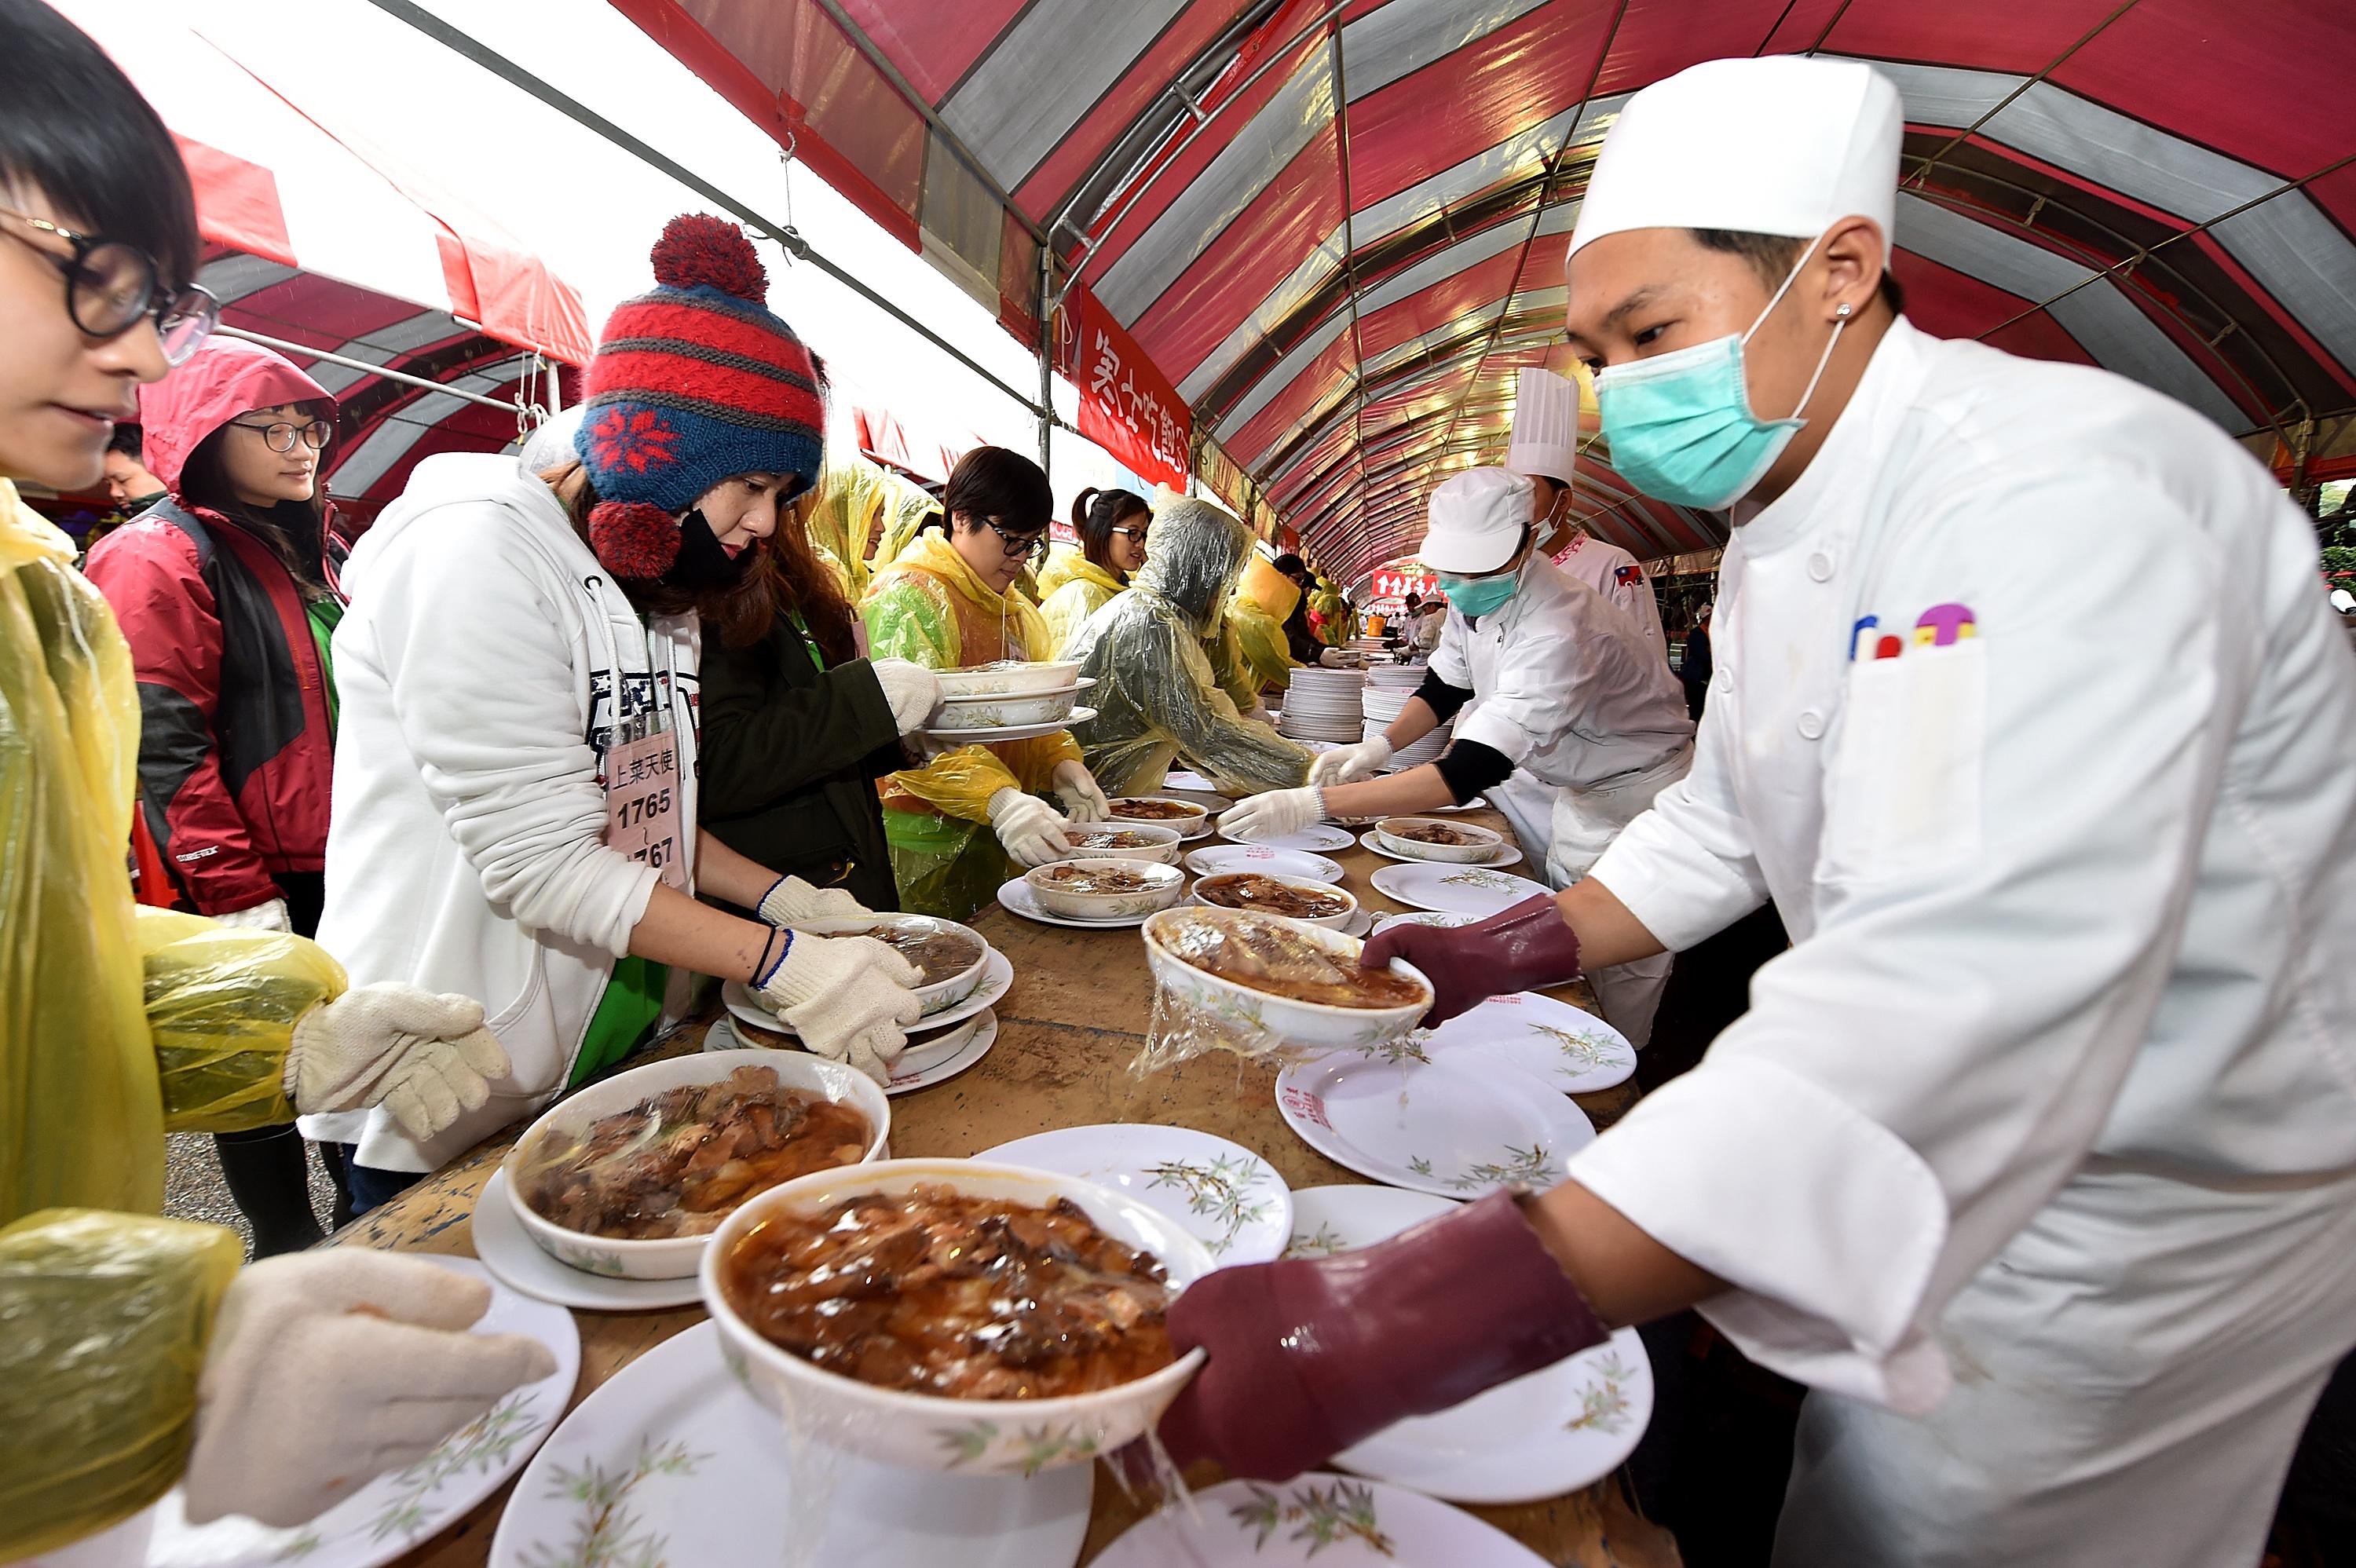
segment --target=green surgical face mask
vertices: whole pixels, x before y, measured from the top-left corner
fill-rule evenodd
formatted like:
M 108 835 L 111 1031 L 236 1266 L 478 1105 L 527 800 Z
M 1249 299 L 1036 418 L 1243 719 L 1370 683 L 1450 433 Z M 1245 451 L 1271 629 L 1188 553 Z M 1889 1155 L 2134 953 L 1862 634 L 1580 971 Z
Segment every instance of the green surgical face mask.
M 1521 572 L 1519 567 L 1504 571 L 1477 577 L 1461 577 L 1440 573 L 1440 581 L 1451 604 L 1467 617 L 1476 619 L 1493 613 L 1511 600 L 1519 585 Z

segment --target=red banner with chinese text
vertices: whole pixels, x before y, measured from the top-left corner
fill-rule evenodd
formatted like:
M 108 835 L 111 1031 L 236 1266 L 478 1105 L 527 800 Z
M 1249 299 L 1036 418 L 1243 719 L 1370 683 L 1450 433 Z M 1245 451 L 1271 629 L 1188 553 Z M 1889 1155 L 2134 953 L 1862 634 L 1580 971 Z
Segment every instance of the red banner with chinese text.
M 1057 337 L 1059 368 L 1079 392 L 1079 432 L 1143 479 L 1183 490 L 1186 483 L 1191 445 L 1191 414 L 1184 401 L 1110 313 L 1083 286 L 1075 286 L 1063 303 Z

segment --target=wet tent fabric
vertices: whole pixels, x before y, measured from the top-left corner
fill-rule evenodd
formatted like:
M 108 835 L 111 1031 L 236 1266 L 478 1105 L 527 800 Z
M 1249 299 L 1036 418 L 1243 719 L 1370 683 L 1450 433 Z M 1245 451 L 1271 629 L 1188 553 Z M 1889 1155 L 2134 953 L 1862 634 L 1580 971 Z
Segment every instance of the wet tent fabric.
M 1008 328 L 1035 343 L 1042 244 L 1126 327 L 1192 408 L 1206 476 L 1241 474 L 1338 580 L 1403 552 L 1420 531 L 1420 500 L 1440 475 L 1502 452 L 1515 368 L 1558 354 L 1563 253 L 1597 147 L 1630 93 L 1705 58 L 1804 51 L 1872 60 L 1900 87 L 1909 119 L 1894 267 L 1918 325 L 2038 357 L 2101 364 L 2195 407 L 2288 473 L 2303 448 L 2309 479 L 2356 468 L 2356 102 L 2343 79 L 2356 50 L 2356 10 L 2337 0 L 2079 0 L 1987 9 L 1916 0 L 1141 0 L 1117 7 L 1023 0 L 613 0 L 617 6 L 907 240 L 993 287 Z M 1593 531 L 1645 560 L 1719 543 L 1723 519 L 1634 496 L 1597 451 L 1576 482 Z

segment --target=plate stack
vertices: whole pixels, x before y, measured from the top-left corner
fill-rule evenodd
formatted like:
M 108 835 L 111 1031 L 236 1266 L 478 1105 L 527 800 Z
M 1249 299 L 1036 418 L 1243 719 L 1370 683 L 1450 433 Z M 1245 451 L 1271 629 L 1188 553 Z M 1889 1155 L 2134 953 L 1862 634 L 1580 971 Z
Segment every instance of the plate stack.
M 1353 744 L 1361 740 L 1363 724 L 1362 695 L 1367 680 L 1364 671 L 1306 667 L 1294 670 L 1280 717 L 1279 732 L 1298 741 Z
M 1419 667 L 1393 666 L 1372 670 L 1362 698 L 1363 739 L 1371 740 L 1381 736 L 1419 688 L 1424 672 Z M 1440 723 L 1428 736 L 1396 753 L 1387 771 L 1398 772 L 1433 761 L 1448 744 L 1452 732 L 1452 720 Z

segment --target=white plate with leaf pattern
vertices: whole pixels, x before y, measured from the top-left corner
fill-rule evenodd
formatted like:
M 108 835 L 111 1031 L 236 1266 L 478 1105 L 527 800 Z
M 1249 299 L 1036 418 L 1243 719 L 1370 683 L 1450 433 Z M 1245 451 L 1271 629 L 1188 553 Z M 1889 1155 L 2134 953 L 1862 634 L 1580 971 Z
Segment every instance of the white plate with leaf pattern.
M 1499 868 L 1519 864 L 1526 859 L 1522 851 L 1509 837 L 1494 848 L 1490 858 L 1484 860 L 1451 862 L 1402 853 L 1383 842 L 1378 829 L 1369 828 L 1357 836 L 1355 841 L 1365 848 L 1392 861 L 1406 863 L 1449 865 L 1457 869 L 1468 865 Z
M 1396 901 L 1416 908 L 1486 918 L 1533 896 L 1551 893 L 1544 884 L 1487 867 L 1427 862 L 1406 862 L 1381 867 L 1368 878 L 1375 889 Z
M 1066 916 L 1048 911 L 1040 903 L 1029 883 L 1021 876 L 1001 884 L 997 895 L 999 903 L 1013 914 L 1036 922 L 1082 930 L 1129 930 L 1141 926 L 1152 912 L 1098 920 L 1087 920 Z
M 1229 1140 L 1192 1129 L 1150 1124 L 1102 1124 L 1058 1129 L 1002 1143 L 972 1157 L 1084 1178 L 1155 1209 L 1203 1242 L 1219 1265 L 1271 1261 L 1280 1253 L 1291 1232 L 1292 1211 L 1288 1185 L 1264 1159 Z
M 964 1000 L 922 1019 L 922 1028 L 926 1031 L 937 1030 L 993 1008 L 1010 991 L 1015 978 L 1010 959 L 993 947 L 986 953 L 982 981 Z M 723 1004 L 731 1014 L 760 1028 L 795 1035 L 792 1026 L 760 1005 L 745 984 L 732 980 L 723 983 L 721 992 Z
M 1346 849 L 1355 839 L 1347 830 L 1327 823 L 1314 823 L 1304 828 L 1285 835 L 1245 840 L 1235 838 L 1222 832 L 1221 836 L 1233 843 L 1246 843 L 1267 848 L 1314 853 Z
M 1503 1385 L 1440 1414 L 1407 1419 L 1335 1456 L 1335 1465 L 1452 1501 L 1491 1505 L 1532 1501 L 1582 1488 L 1610 1474 L 1633 1452 L 1649 1420 L 1654 1394 L 1649 1359 L 1635 1330 L 1623 1328 L 1603 1344 Z M 1296 1190 L 1293 1233 L 1286 1257 L 1326 1256 L 1370 1246 L 1458 1206 L 1436 1196 L 1354 1184 Z
M 1098 714 L 1098 709 L 1083 705 L 1074 707 L 1064 719 L 1033 723 L 965 729 L 928 728 L 920 732 L 930 739 L 954 746 L 1004 743 L 1054 734 L 1092 720 Z
M 1275 1083 L 1280 1113 L 1303 1141 L 1343 1166 L 1387 1184 L 1448 1198 L 1469 1199 L 1516 1183 L 1540 1191 L 1564 1179 L 1566 1157 L 1595 1137 L 1594 1126 L 1574 1103 L 1545 1083 L 1503 1061 L 1468 1052 L 1432 1054 L 1420 1030 L 1403 1039 L 1365 1048 L 1344 1048 L 1285 1068 Z
M 1615 1086 L 1634 1074 L 1637 1051 L 1622 1034 L 1602 1019 L 1578 1008 L 1539 994 L 1525 992 L 1494 997 L 1429 1032 L 1425 1045 L 1430 1052 L 1475 1052 L 1505 1061 L 1569 1093 L 1589 1093 Z
M 1344 874 L 1343 866 L 1320 855 L 1300 850 L 1273 848 L 1263 845 L 1233 843 L 1190 851 L 1184 858 L 1186 868 L 1198 876 L 1252 870 L 1330 883 L 1340 883 Z
M 373 1568 L 391 1562 L 461 1518 L 519 1470 L 556 1426 L 573 1391 L 579 1367 L 579 1337 L 570 1312 L 508 1288 L 475 1260 L 432 1254 L 405 1254 L 490 1282 L 492 1302 L 474 1332 L 526 1334 L 548 1346 L 559 1363 L 553 1375 L 514 1391 L 416 1463 L 376 1478 L 326 1513 L 300 1527 L 276 1530 L 239 1515 L 198 1526 L 186 1521 L 181 1491 L 176 1487 L 157 1506 L 145 1568 L 261 1568 L 289 1563 L 333 1564 L 337 1568 Z
M 522 1294 L 562 1307 L 608 1312 L 655 1309 L 688 1306 L 701 1299 L 697 1276 L 662 1280 L 623 1279 L 594 1274 L 557 1261 L 528 1235 L 506 1195 L 506 1171 L 496 1170 L 477 1199 L 469 1226 L 476 1255 L 496 1278 Z
M 1064 1568 L 1076 1562 L 1086 1533 L 1094 1467 L 1068 1466 L 1028 1477 L 907 1470 L 809 1445 L 800 1473 L 789 1460 L 787 1433 L 738 1383 L 723 1364 L 716 1327 L 706 1321 L 647 1351 L 588 1396 L 550 1439 L 519 1481 L 500 1519 L 488 1557 L 493 1568 L 619 1568 L 626 1564 L 772 1564 L 790 1561 L 841 1568 Z M 809 1550 L 789 1559 L 785 1543 L 799 1536 Z
M 1474 923 L 1481 918 L 1472 915 L 1430 912 L 1419 912 L 1408 913 L 1390 915 L 1384 918 L 1374 927 L 1374 933 L 1378 934 L 1400 925 L 1417 925 L 1440 929 L 1453 929 Z
M 1234 1480 L 1193 1494 L 1190 1504 L 1169 1505 L 1128 1531 L 1094 1560 L 1093 1568 L 1546 1568 L 1546 1560 L 1486 1522 L 1435 1499 L 1380 1481 L 1313 1472 L 1280 1485 Z

